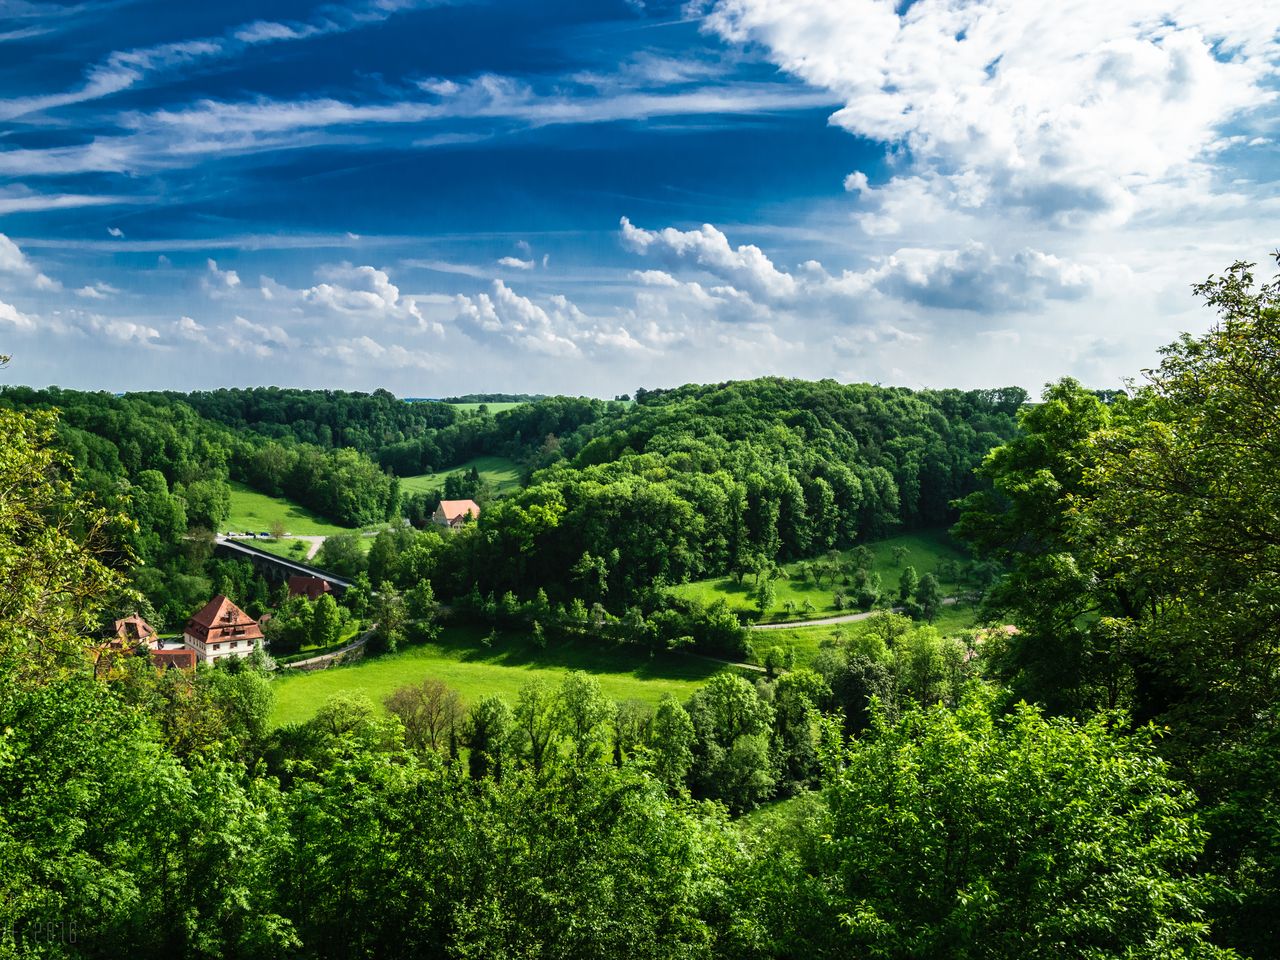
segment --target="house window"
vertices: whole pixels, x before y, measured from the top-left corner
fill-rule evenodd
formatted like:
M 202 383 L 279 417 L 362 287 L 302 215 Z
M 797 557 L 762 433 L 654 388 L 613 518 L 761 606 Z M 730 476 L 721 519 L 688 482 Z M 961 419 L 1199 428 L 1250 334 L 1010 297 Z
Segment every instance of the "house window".
M 215 651 L 220 650 L 222 645 L 220 643 L 214 645 L 214 649 Z

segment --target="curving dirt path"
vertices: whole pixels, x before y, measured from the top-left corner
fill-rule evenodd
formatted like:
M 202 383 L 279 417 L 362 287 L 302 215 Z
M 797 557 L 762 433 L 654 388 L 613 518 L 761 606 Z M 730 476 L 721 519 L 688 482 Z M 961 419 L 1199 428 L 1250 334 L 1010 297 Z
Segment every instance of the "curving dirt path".
M 864 612 L 809 620 L 780 622 L 763 624 L 757 623 L 750 626 L 751 630 L 765 630 L 843 624 L 864 620 L 884 611 L 876 610 Z M 952 605 L 957 602 L 955 597 L 947 597 L 940 602 L 944 605 Z M 895 607 L 892 612 L 901 612 L 902 607 Z

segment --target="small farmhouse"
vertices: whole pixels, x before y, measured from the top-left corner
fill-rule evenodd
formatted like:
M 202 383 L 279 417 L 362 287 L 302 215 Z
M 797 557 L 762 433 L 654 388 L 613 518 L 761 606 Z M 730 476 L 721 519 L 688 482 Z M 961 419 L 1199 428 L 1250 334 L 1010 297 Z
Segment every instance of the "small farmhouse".
M 433 522 L 438 525 L 455 529 L 461 526 L 465 522 L 467 517 L 478 518 L 480 514 L 480 507 L 472 500 L 466 499 L 464 500 L 442 500 L 433 515 Z
M 210 663 L 227 656 L 245 656 L 251 653 L 264 638 L 259 625 L 224 595 L 217 595 L 187 622 L 184 632 L 184 641 L 187 647 L 193 651 L 200 662 Z
M 287 583 L 289 597 L 304 596 L 310 601 L 316 601 L 323 595 L 332 591 L 332 586 L 327 580 L 317 577 L 301 575 L 289 576 Z

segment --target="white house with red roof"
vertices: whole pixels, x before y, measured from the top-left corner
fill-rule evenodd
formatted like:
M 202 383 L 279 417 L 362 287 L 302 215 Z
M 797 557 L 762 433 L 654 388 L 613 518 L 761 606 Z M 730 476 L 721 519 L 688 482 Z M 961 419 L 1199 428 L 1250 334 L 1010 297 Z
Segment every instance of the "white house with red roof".
M 260 625 L 224 595 L 217 595 L 188 621 L 184 630 L 184 642 L 200 662 L 211 663 L 228 656 L 240 657 L 249 655 L 264 640 Z
M 454 529 L 461 527 L 468 517 L 478 518 L 480 514 L 480 509 L 473 499 L 463 500 L 442 500 L 433 515 L 433 522 L 438 525 Z

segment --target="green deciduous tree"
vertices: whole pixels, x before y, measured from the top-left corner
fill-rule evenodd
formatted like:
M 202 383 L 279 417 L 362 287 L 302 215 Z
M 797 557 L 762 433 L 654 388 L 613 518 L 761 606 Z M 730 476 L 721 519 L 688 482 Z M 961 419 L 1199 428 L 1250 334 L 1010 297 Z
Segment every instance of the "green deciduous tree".
M 373 616 L 377 624 L 369 640 L 368 644 L 372 653 L 395 653 L 405 641 L 408 622 L 408 613 L 404 598 L 391 583 L 384 581 L 379 587 L 378 593 L 374 600 Z
M 903 570 L 899 580 L 898 597 L 899 601 L 905 603 L 912 600 L 920 584 L 920 578 L 914 566 L 908 565 Z
M 921 579 L 914 592 L 914 600 L 920 608 L 922 619 L 929 621 L 936 620 L 942 610 L 943 592 L 936 575 L 927 572 Z
M 608 757 L 610 729 L 618 706 L 603 694 L 598 680 L 590 674 L 580 671 L 573 671 L 566 675 L 557 692 L 557 718 L 559 726 L 577 757 L 583 760 L 597 761 Z
M 740 677 L 725 672 L 714 676 L 692 696 L 687 709 L 696 733 L 692 782 L 696 795 L 724 801 L 734 811 L 749 810 L 770 796 L 775 780 L 768 740 L 774 717 L 772 707 L 760 698 L 755 688 Z
M 330 594 L 324 594 L 313 605 L 310 628 L 311 642 L 317 646 L 324 647 L 330 646 L 338 641 L 343 625 L 343 618 L 336 602 Z
M 1048 720 L 1024 705 L 1006 719 L 995 719 L 981 697 L 952 712 L 942 708 L 911 711 L 896 722 L 876 720 L 873 736 L 851 743 L 841 754 L 825 790 L 828 814 L 815 823 L 797 893 L 821 918 L 796 925 L 792 951 L 809 956 L 871 955 L 889 958 L 947 955 L 1022 958 L 1075 956 L 1184 957 L 1221 955 L 1206 943 L 1206 883 L 1187 877 L 1205 838 L 1193 815 L 1194 797 L 1173 779 L 1148 743 L 1119 734 L 1101 718 L 1084 724 Z
M 696 736 L 692 721 L 684 707 L 672 695 L 666 694 L 660 702 L 655 712 L 650 732 L 649 744 L 651 751 L 653 772 L 670 792 L 677 793 L 686 790 L 687 777 L 693 762 L 693 747 Z
M 512 736 L 513 715 L 506 702 L 495 694 L 479 700 L 469 711 L 464 729 L 464 742 L 469 751 L 468 758 L 470 775 L 477 780 L 488 777 L 501 780 L 507 764 Z

